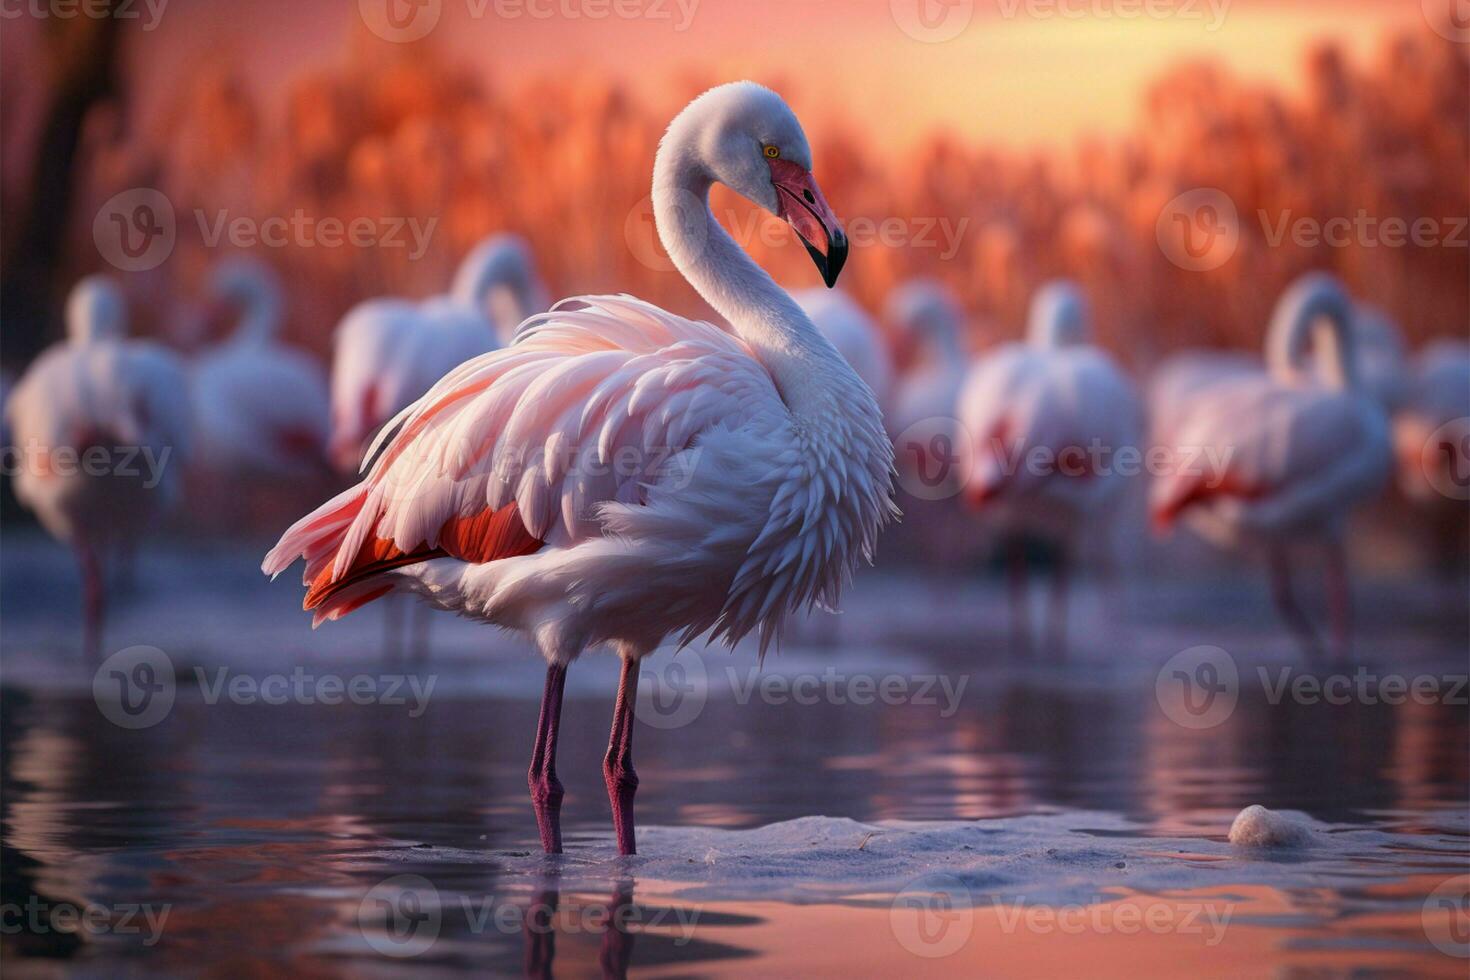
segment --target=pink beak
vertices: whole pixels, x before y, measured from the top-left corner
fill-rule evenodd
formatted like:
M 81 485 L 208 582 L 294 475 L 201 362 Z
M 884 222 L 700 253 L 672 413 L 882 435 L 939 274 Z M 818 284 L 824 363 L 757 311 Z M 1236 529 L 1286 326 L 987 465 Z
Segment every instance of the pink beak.
M 778 215 L 789 222 L 799 235 L 828 287 L 834 286 L 848 255 L 848 243 L 844 232 L 811 173 L 787 160 L 776 158 L 768 161 L 779 204 Z

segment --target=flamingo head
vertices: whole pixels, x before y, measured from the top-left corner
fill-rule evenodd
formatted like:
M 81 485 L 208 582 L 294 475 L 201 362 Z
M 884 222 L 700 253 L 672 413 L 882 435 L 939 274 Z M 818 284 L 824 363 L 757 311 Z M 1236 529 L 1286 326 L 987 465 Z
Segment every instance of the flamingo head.
M 848 253 L 848 239 L 812 173 L 811 148 L 794 113 L 776 93 L 752 82 L 735 82 L 712 89 L 691 103 L 671 127 L 671 133 L 682 125 L 698 127 L 697 145 L 710 176 L 788 223 L 794 228 L 829 288 L 835 285 Z
M 75 341 L 84 342 L 122 337 L 126 334 L 127 310 L 123 294 L 115 281 L 105 275 L 90 275 L 78 281 L 68 296 L 66 314 L 68 335 Z

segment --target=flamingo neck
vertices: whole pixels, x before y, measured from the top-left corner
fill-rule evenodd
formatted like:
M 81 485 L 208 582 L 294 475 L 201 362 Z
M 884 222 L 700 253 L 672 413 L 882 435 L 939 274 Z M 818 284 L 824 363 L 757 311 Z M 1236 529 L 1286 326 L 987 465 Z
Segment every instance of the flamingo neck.
M 1310 379 L 1336 390 L 1350 390 L 1357 385 L 1351 304 L 1335 282 L 1322 278 L 1301 284 L 1283 298 L 1273 318 L 1267 337 L 1266 360 L 1272 376 L 1285 384 L 1298 384 Z M 1312 360 L 1307 360 L 1308 349 Z
M 532 314 L 543 311 L 547 305 L 545 292 L 534 270 L 526 247 L 517 241 L 496 240 L 483 246 L 467 258 L 456 274 L 450 293 L 455 301 L 480 313 L 490 315 L 497 331 L 508 335 L 501 339 L 509 341 L 519 323 Z
M 280 300 L 272 288 L 258 284 L 247 289 L 243 295 L 243 309 L 239 324 L 231 336 L 231 342 L 246 345 L 263 345 L 273 340 L 276 336 L 280 320 Z
M 707 198 L 714 179 L 686 142 L 669 135 L 661 146 L 655 162 L 652 200 L 658 236 L 676 268 L 710 306 L 728 322 L 734 333 L 747 343 L 771 375 L 785 404 L 798 417 L 822 417 L 849 400 L 842 396 L 853 384 L 861 388 L 861 380 L 795 301 L 737 245 L 713 215 Z

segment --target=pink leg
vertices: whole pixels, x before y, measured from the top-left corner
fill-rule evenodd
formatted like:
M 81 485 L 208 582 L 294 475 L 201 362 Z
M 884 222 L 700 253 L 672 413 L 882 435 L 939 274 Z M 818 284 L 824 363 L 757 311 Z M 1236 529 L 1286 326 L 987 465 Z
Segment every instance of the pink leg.
M 632 953 L 633 937 L 626 929 L 626 917 L 623 911 L 632 901 L 632 881 L 622 881 L 616 885 L 608 907 L 609 912 L 607 925 L 603 934 L 599 955 L 599 964 L 603 977 L 623 980 L 627 975 Z
M 1006 545 L 1011 612 L 1010 625 L 1012 655 L 1021 659 L 1029 659 L 1031 655 L 1031 630 L 1029 600 L 1029 563 L 1024 540 L 1014 537 Z
M 1057 550 L 1049 597 L 1047 642 L 1049 656 L 1058 661 L 1065 661 L 1067 652 L 1067 628 L 1068 624 L 1071 559 L 1070 542 L 1063 541 Z
M 528 783 L 543 848 L 546 853 L 562 853 L 560 812 L 565 790 L 555 773 L 555 758 L 566 671 L 566 666 L 553 663 L 548 669 L 532 760 L 528 773 Z
M 523 931 L 525 938 L 524 973 L 526 977 L 550 980 L 554 976 L 555 942 L 554 920 L 559 904 L 559 892 L 553 888 L 540 888 L 535 894 L 527 911 Z
M 623 659 L 623 663 L 608 750 L 604 762 L 603 771 L 612 811 L 619 852 L 623 856 L 636 854 L 633 803 L 639 781 L 633 766 L 631 748 L 640 660 L 636 657 L 628 656 Z
M 1273 598 L 1281 615 L 1296 637 L 1309 661 L 1318 662 L 1322 659 L 1322 647 L 1314 627 L 1296 599 L 1292 584 L 1290 561 L 1285 549 L 1274 549 L 1271 554 L 1271 574 Z
M 1346 661 L 1351 653 L 1352 614 L 1352 600 L 1349 574 L 1344 547 L 1339 539 L 1328 543 L 1325 581 L 1329 614 L 1329 624 L 1334 656 L 1340 661 Z
M 100 659 L 103 625 L 105 613 L 105 585 L 103 571 L 95 548 L 87 544 L 79 544 L 76 549 L 81 573 L 83 590 L 84 652 L 89 662 L 95 663 Z

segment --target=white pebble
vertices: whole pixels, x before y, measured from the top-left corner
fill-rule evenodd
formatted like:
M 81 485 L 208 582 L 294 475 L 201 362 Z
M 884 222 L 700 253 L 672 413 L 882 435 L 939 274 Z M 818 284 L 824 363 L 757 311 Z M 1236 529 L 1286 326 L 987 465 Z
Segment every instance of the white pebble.
M 1233 821 L 1228 838 L 1231 844 L 1250 847 L 1295 847 L 1309 844 L 1312 837 L 1312 830 L 1300 821 L 1284 814 L 1275 812 L 1259 805 L 1251 805 L 1242 810 Z

